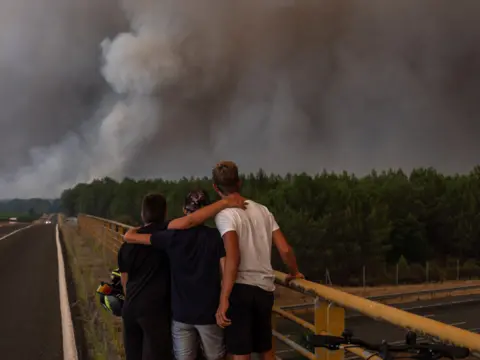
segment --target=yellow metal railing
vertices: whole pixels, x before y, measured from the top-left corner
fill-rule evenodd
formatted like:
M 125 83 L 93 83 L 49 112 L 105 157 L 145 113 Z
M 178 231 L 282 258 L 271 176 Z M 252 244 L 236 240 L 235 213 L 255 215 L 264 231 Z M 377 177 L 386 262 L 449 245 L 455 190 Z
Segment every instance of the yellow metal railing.
M 275 305 L 273 310 L 276 315 L 293 322 L 313 333 L 339 335 L 343 332 L 345 324 L 345 308 L 351 309 L 377 320 L 383 320 L 391 324 L 414 331 L 420 334 L 430 335 L 448 343 L 468 348 L 475 352 L 480 352 L 480 335 L 455 327 L 357 296 L 326 286 L 305 280 L 296 280 L 286 284 L 286 274 L 279 272 L 275 272 L 277 284 L 311 296 L 315 298 L 314 315 L 314 325 Z M 116 253 L 123 241 L 122 235 L 128 230 L 130 226 L 109 220 L 87 215 L 78 215 L 78 225 L 81 232 L 101 240 L 105 247 Z M 275 330 L 273 334 L 274 339 L 282 342 L 308 359 L 335 360 L 343 359 L 344 351 L 329 351 L 325 349 L 318 349 L 313 353 Z M 379 357 L 360 348 L 349 348 L 345 350 L 363 358 L 371 360 L 380 360 Z M 271 319 L 274 324 L 275 319 Z

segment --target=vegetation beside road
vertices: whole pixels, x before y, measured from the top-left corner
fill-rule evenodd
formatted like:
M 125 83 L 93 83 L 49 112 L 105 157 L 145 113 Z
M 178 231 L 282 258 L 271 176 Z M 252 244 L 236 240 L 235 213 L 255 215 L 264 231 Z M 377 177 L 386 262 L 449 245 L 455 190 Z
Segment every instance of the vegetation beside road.
M 87 238 L 80 235 L 76 226 L 60 219 L 60 226 L 62 240 L 66 253 L 66 263 L 72 279 L 70 286 L 74 286 L 75 299 L 70 298 L 70 302 L 73 303 L 72 312 L 77 335 L 80 339 L 79 350 L 79 359 L 100 360 L 123 360 L 124 358 L 121 324 L 120 318 L 115 317 L 102 308 L 95 292 L 101 280 L 109 281 L 110 271 L 116 267 L 115 256 L 92 238 Z
M 5 222 L 9 221 L 10 218 L 15 218 L 19 222 L 31 222 L 38 219 L 40 215 L 33 214 L 33 215 L 26 213 L 0 213 L 0 222 Z
M 20 199 L 0 200 L 0 214 L 15 214 L 19 215 L 34 214 L 39 216 L 44 213 L 55 213 L 59 211 L 60 207 L 60 199 L 51 200 L 45 199 L 33 198 L 31 199 Z

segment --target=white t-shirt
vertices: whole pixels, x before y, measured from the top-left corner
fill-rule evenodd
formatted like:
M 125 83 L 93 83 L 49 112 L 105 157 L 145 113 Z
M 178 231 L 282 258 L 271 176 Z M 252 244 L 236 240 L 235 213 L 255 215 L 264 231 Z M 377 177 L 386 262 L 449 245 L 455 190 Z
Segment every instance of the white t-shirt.
M 274 282 L 275 278 L 271 263 L 272 233 L 280 228 L 275 219 L 267 207 L 250 200 L 248 200 L 246 210 L 230 208 L 222 211 L 216 215 L 215 220 L 217 228 L 222 236 L 229 231 L 235 231 L 238 236 L 240 255 L 240 262 L 236 282 L 239 283 L 257 286 L 268 291 L 274 291 L 275 287 Z

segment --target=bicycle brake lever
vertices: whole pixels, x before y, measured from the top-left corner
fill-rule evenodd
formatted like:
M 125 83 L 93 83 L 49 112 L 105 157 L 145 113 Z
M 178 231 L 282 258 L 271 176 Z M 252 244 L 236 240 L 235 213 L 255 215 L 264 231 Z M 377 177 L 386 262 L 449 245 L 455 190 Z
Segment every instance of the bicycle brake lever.
M 405 341 L 407 345 L 416 345 L 417 341 L 417 335 L 416 333 L 412 331 L 408 331 L 406 335 Z
M 353 337 L 353 333 L 352 331 L 348 329 L 344 329 L 341 336 L 345 339 L 346 343 L 351 343 Z

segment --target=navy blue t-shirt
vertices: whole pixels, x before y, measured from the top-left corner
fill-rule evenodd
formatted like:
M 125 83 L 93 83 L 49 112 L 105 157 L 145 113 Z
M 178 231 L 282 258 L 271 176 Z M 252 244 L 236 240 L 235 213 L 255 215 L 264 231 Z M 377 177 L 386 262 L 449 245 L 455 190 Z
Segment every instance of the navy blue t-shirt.
M 167 230 L 154 233 L 151 238 L 151 242 L 154 247 L 167 253 L 170 261 L 171 271 L 171 296 L 172 316 L 175 321 L 195 325 L 216 324 L 215 314 L 218 307 L 221 288 L 221 282 L 220 259 L 226 256 L 222 238 L 217 229 L 201 225 L 187 230 Z

